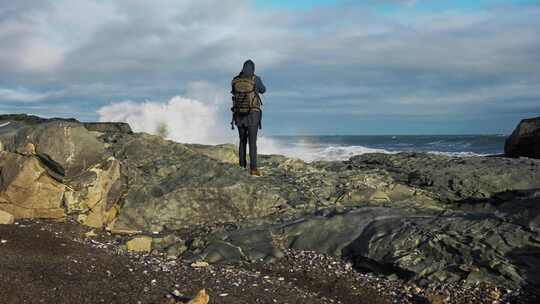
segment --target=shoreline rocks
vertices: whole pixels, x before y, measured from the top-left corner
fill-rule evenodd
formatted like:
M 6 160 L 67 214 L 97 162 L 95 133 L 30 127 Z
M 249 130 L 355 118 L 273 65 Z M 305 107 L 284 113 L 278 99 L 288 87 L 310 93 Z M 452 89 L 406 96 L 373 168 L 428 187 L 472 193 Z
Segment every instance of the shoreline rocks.
M 16 218 L 75 218 L 83 225 L 116 233 L 146 234 L 154 237 L 135 237 L 127 247 L 160 250 L 170 256 L 216 263 L 247 261 L 274 261 L 283 257 L 283 252 L 290 249 L 312 250 L 350 260 L 356 269 L 384 273 L 390 276 L 418 280 L 488 282 L 515 287 L 540 283 L 540 215 L 540 160 L 496 157 L 453 157 L 421 153 L 375 154 L 358 155 L 345 162 L 322 161 L 311 163 L 278 155 L 260 155 L 260 166 L 264 176 L 255 179 L 236 165 L 236 148 L 232 145 L 209 146 L 181 144 L 143 133 L 133 133 L 126 125 L 111 123 L 80 123 L 74 120 L 50 119 L 19 115 L 0 115 L 0 210 L 9 212 Z
M 535 118 L 525 119 L 520 122 L 505 144 L 505 155 L 508 157 L 526 157 L 540 159 L 540 116 Z

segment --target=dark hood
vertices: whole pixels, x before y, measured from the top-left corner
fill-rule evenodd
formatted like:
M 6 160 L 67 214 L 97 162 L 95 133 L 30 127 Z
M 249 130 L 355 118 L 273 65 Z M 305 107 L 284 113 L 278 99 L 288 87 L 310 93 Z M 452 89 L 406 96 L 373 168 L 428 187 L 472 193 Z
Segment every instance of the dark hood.
M 248 77 L 250 77 L 254 75 L 255 69 L 255 65 L 253 61 L 251 60 L 247 60 L 243 65 L 242 71 L 240 72 L 239 76 Z

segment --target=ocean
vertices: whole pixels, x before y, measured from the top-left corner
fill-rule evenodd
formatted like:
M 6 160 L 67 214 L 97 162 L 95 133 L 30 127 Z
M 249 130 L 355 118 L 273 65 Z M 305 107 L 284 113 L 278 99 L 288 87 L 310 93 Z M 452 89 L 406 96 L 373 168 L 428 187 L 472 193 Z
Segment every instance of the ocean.
M 355 155 L 375 152 L 386 153 L 411 152 L 422 152 L 458 156 L 480 156 L 500 154 L 504 153 L 504 145 L 507 135 L 375 135 L 371 136 L 361 135 L 331 135 L 327 136 L 273 136 L 263 140 L 263 153 L 275 150 L 281 154 L 302 159 L 307 161 L 326 160 L 345 160 Z

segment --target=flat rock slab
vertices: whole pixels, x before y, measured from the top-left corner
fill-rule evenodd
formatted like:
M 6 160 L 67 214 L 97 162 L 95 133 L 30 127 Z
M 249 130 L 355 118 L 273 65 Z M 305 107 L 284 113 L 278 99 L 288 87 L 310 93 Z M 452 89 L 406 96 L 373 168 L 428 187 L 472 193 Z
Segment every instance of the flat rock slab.
M 454 157 L 421 153 L 384 154 L 376 153 L 355 156 L 347 162 L 351 168 L 359 170 L 383 170 L 390 173 L 396 182 L 426 190 L 435 198 L 440 201 L 452 203 L 459 202 L 474 202 L 491 199 L 499 195 L 510 191 L 540 189 L 540 160 L 530 159 L 516 159 L 497 157 Z
M 521 286 L 540 286 L 540 236 L 533 223 L 522 219 L 512 222 L 509 212 L 497 217 L 491 213 L 452 211 L 437 213 L 406 209 L 382 207 L 361 207 L 348 212 L 326 216 L 310 216 L 295 222 L 244 229 L 215 235 L 201 256 L 212 262 L 243 259 L 250 260 L 275 260 L 282 249 L 310 250 L 344 258 L 351 261 L 358 270 L 380 273 L 395 274 L 405 279 L 421 280 L 426 278 L 438 282 L 458 282 L 463 280 L 473 285 L 479 282 L 490 282 L 497 285 L 513 288 Z M 538 210 L 538 200 L 534 197 L 529 199 L 527 209 Z

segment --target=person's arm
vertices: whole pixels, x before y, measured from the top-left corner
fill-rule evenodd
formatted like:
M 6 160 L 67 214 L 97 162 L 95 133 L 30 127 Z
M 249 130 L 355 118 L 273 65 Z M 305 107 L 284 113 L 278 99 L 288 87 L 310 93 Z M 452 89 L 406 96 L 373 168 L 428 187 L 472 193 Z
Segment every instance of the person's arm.
M 256 87 L 259 94 L 264 94 L 266 92 L 266 88 L 261 79 L 259 76 L 256 76 Z

